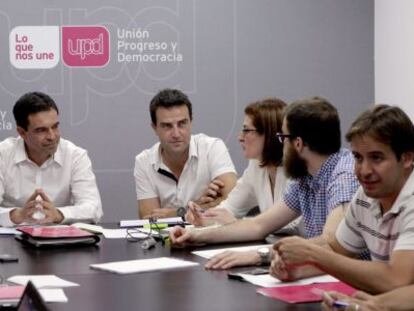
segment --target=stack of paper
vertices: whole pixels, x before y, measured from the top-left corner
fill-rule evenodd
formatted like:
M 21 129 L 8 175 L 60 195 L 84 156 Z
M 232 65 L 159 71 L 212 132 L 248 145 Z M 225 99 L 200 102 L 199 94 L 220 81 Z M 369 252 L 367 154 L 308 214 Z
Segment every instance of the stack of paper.
M 268 244 L 263 245 L 245 246 L 241 247 L 223 248 L 210 250 L 200 251 L 193 251 L 192 254 L 208 259 L 212 258 L 216 255 L 225 251 L 247 251 L 256 250 L 263 247 L 269 247 L 272 245 Z
M 317 283 L 321 283 L 338 282 L 337 279 L 329 275 L 327 275 L 312 277 L 291 282 L 284 282 L 274 277 L 269 274 L 257 275 L 239 273 L 237 274 L 246 281 L 258 286 L 265 287 L 291 286 L 294 285 L 304 285 Z
M 183 268 L 195 266 L 200 265 L 195 262 L 186 261 L 179 259 L 167 257 L 161 257 L 159 258 L 145 259 L 137 260 L 123 261 L 113 262 L 98 264 L 94 264 L 90 265 L 91 268 L 101 270 L 112 272 L 120 274 L 137 273 L 144 272 L 165 270 L 170 269 Z

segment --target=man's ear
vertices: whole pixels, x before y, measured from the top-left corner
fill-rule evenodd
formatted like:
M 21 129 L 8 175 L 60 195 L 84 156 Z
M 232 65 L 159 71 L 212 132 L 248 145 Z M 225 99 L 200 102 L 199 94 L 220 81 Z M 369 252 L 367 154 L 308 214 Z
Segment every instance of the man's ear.
M 409 152 L 405 152 L 401 154 L 401 161 L 406 169 L 411 168 L 413 166 L 414 158 L 414 152 L 410 151 Z
M 17 125 L 16 129 L 19 135 L 23 138 L 25 138 L 26 134 L 26 132 L 22 127 L 18 126 Z
M 153 123 L 151 123 L 151 126 L 154 131 L 156 131 L 156 125 Z
M 303 149 L 304 147 L 304 143 L 301 137 L 296 137 L 291 140 L 291 141 L 294 147 L 299 154 Z

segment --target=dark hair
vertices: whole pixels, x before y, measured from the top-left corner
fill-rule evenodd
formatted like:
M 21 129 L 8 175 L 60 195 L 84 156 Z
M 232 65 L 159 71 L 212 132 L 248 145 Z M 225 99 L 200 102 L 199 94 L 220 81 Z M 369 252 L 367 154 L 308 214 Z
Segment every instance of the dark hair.
M 179 90 L 175 89 L 163 89 L 156 94 L 153 98 L 150 103 L 150 109 L 151 121 L 155 126 L 157 121 L 156 118 L 156 110 L 160 107 L 167 108 L 167 109 L 172 107 L 185 105 L 188 109 L 190 120 L 192 120 L 192 105 L 190 101 L 187 96 Z
M 22 128 L 26 131 L 29 123 L 28 116 L 39 112 L 48 111 L 54 109 L 59 115 L 59 111 L 53 99 L 49 96 L 41 92 L 28 92 L 23 95 L 18 99 L 13 108 L 13 113 L 16 123 L 16 125 Z
M 365 135 L 369 135 L 376 140 L 385 144 L 389 145 L 395 154 L 398 160 L 404 152 L 414 151 L 414 126 L 410 119 L 403 110 L 398 107 L 380 104 L 382 105 L 377 105 L 363 112 L 352 124 L 346 135 L 346 139 L 350 142 L 356 137 L 361 137 Z
M 311 97 L 295 101 L 286 108 L 285 117 L 287 121 L 287 127 L 292 138 L 300 137 L 310 150 L 322 155 L 329 155 L 339 151 L 341 144 L 341 139 L 340 122 L 337 110 L 334 106 L 325 99 L 320 97 Z
M 264 135 L 264 144 L 262 153 L 262 157 L 260 165 L 262 167 L 272 165 L 278 166 L 282 164 L 283 146 L 276 137 L 276 133 L 281 132 L 284 108 L 286 107 L 286 103 L 278 98 L 268 98 L 249 104 L 244 111 L 252 120 L 254 126 L 258 134 Z

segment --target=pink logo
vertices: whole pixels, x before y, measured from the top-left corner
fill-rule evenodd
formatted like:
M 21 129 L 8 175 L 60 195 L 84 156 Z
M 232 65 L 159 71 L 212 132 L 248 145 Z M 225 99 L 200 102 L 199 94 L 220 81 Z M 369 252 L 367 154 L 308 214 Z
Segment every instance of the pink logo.
M 68 66 L 75 67 L 98 67 L 106 65 L 109 60 L 109 32 L 104 26 L 62 26 L 62 55 L 64 63 Z

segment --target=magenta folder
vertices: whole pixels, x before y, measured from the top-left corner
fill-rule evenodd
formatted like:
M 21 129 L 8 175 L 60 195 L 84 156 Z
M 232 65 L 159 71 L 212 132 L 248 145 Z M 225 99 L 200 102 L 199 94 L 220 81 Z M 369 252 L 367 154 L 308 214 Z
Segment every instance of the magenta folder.
M 313 289 L 318 289 L 324 291 L 337 291 L 347 295 L 352 295 L 356 290 L 350 286 L 342 282 L 330 282 L 326 283 L 319 283 L 304 285 L 285 286 L 269 288 L 261 288 L 256 291 L 263 295 L 290 303 L 298 303 L 313 302 L 317 302 L 322 300 L 321 295 L 315 293 L 313 292 L 318 292 Z

